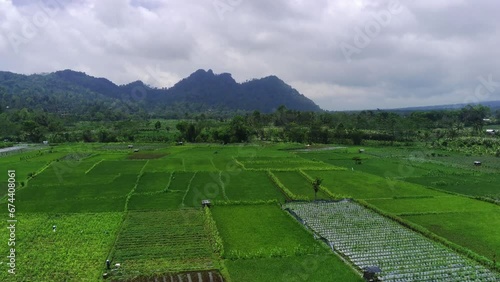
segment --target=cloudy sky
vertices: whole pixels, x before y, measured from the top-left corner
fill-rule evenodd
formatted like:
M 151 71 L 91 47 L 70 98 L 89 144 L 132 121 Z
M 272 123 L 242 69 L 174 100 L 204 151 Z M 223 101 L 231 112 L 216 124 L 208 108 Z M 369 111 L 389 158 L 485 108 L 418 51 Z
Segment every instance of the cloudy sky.
M 156 87 L 168 87 L 198 69 L 212 69 L 216 73 L 230 72 L 238 82 L 275 74 L 325 109 L 340 110 L 386 108 L 455 103 L 468 103 L 486 100 L 500 100 L 500 24 L 498 0 L 398 0 L 272 0 L 40 0 L 0 0 L 0 70 L 26 74 L 48 72 L 65 69 L 83 71 L 90 75 L 107 78 L 118 84 L 141 80 Z

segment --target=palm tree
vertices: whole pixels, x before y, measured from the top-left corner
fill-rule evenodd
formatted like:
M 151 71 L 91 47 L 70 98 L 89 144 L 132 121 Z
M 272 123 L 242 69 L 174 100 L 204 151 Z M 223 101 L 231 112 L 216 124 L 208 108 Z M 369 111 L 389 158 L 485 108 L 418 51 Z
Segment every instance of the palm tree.
M 318 193 L 321 184 L 323 180 L 317 177 L 315 178 L 317 179 L 313 180 L 312 184 L 315 194 L 315 200 L 316 202 L 317 195 L 317 191 Z

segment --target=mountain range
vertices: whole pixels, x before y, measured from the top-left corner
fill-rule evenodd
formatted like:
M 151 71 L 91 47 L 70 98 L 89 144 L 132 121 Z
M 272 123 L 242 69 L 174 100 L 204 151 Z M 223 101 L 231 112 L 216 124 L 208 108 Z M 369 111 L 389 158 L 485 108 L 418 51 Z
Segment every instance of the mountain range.
M 152 88 L 141 81 L 137 81 L 123 85 L 118 85 L 105 78 L 94 77 L 82 72 L 70 70 L 57 71 L 52 73 L 25 75 L 8 72 L 0 72 L 0 107 L 5 108 L 31 108 L 60 113 L 76 113 L 102 107 L 111 107 L 148 112 L 155 111 L 166 111 L 180 107 L 190 111 L 201 111 L 220 110 L 235 111 L 239 110 L 250 111 L 272 112 L 282 105 L 289 109 L 304 111 L 321 111 L 320 107 L 276 76 L 270 76 L 241 83 L 237 83 L 229 73 L 214 74 L 212 70 L 205 71 L 200 69 L 188 76 L 169 88 Z
M 465 103 L 461 103 L 459 104 L 436 105 L 430 106 L 422 106 L 410 107 L 391 109 L 384 109 L 387 111 L 412 112 L 417 111 L 423 111 L 446 110 L 454 110 L 463 108 L 469 105 Z M 500 109 L 500 101 L 481 101 L 473 104 L 479 104 L 488 107 L 492 110 L 496 110 Z

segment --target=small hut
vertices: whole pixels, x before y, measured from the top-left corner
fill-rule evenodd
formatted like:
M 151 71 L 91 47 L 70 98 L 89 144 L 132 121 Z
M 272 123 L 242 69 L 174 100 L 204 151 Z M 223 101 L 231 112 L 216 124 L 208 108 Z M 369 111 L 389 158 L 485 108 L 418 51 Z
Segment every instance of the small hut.
M 375 266 L 371 266 L 363 268 L 363 277 L 366 281 L 373 282 L 380 281 L 377 276 L 377 274 L 381 272 L 381 270 L 379 267 Z
M 211 201 L 207 199 L 203 200 L 202 201 L 202 205 L 203 209 L 205 207 L 210 207 L 211 205 Z

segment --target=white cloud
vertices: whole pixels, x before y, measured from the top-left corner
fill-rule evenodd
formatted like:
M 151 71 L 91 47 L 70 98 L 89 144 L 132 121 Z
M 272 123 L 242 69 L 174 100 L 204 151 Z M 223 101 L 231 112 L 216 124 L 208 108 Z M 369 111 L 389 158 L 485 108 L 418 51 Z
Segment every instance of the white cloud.
M 2 58 L 2 69 L 20 73 L 48 72 L 63 69 L 73 69 L 108 78 L 120 85 L 140 79 L 154 86 L 169 86 L 199 68 L 212 69 L 217 73 L 228 72 L 238 81 L 272 75 L 278 76 L 326 109 L 354 109 L 400 107 L 444 103 L 460 103 L 472 95 L 478 83 L 477 77 L 491 75 L 495 81 L 500 81 L 500 73 L 495 62 L 500 54 L 499 22 L 496 13 L 499 4 L 493 0 L 465 1 L 400 1 L 402 8 L 398 13 L 393 13 L 389 22 L 376 27 L 376 16 L 387 11 L 392 0 L 353 1 L 329 0 L 308 1 L 220 0 L 209 1 L 187 0 L 112 0 L 108 1 L 86 0 L 0 1 L 0 54 Z M 376 32 L 369 37 L 369 42 L 347 61 L 339 46 L 343 42 L 355 46 L 358 30 Z M 500 99 L 500 93 L 496 91 L 487 97 L 491 100 Z

